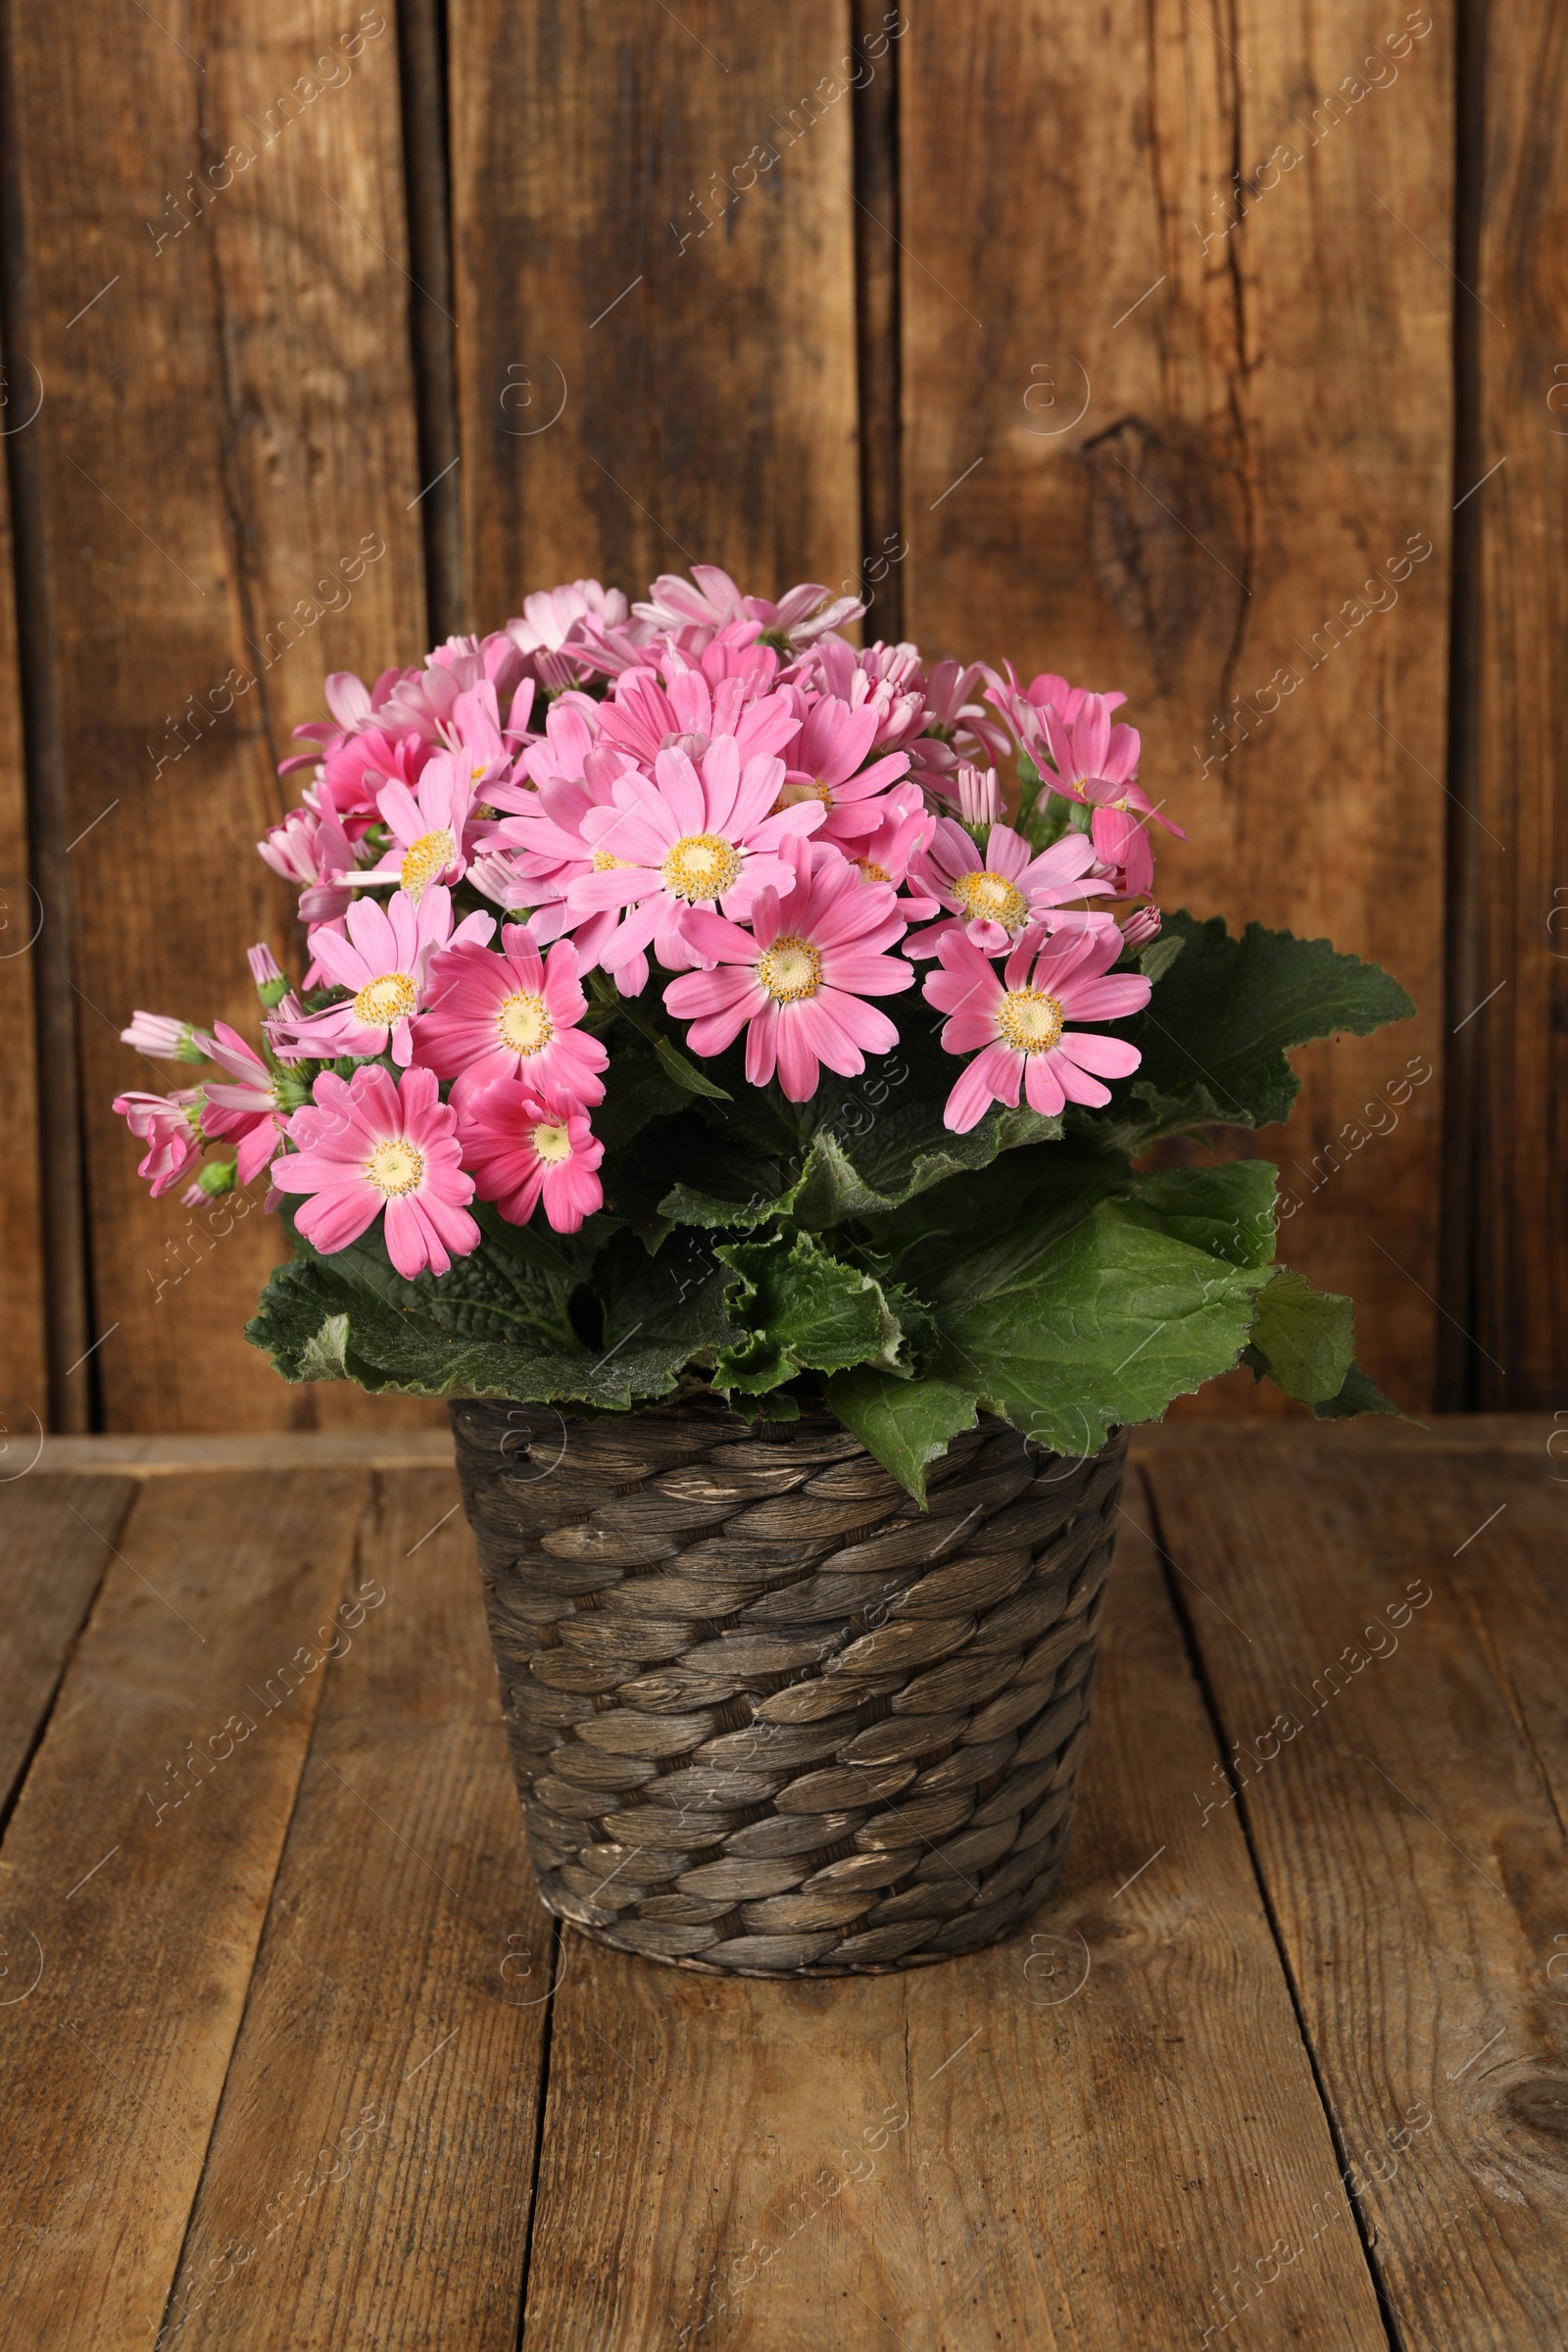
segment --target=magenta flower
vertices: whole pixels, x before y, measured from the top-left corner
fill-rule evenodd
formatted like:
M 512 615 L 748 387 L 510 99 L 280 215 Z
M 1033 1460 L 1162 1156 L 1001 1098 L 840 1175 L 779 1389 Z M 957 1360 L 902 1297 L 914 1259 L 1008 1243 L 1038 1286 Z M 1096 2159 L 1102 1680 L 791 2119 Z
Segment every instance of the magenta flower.
M 820 836 L 843 844 L 876 832 L 885 814 L 880 796 L 908 770 L 907 755 L 896 752 L 862 767 L 876 735 L 882 709 L 873 699 L 858 707 L 825 695 L 811 705 L 794 749 L 778 805 L 782 808 L 817 800 L 826 811 Z
M 674 972 L 690 968 L 696 959 L 683 935 L 683 922 L 695 907 L 719 906 L 731 921 L 745 921 L 760 892 L 767 887 L 784 894 L 794 886 L 795 869 L 780 853 L 789 837 L 816 830 L 826 814 L 819 801 L 778 810 L 774 805 L 785 771 L 779 760 L 760 755 L 742 762 L 734 737 L 720 737 L 703 755 L 700 770 L 682 751 L 662 751 L 656 760 L 656 782 L 630 771 L 613 786 L 614 806 L 590 809 L 582 820 L 595 870 L 574 880 L 567 892 L 568 906 L 581 914 L 621 906 L 631 909 L 614 938 L 598 952 L 606 968 L 615 973 L 651 944 L 660 961 Z
M 434 884 L 416 903 L 400 889 L 385 907 L 370 901 L 356 902 L 345 918 L 346 934 L 318 925 L 308 936 L 313 956 L 327 980 L 354 992 L 350 1000 L 297 1019 L 274 1018 L 266 1028 L 280 1052 L 329 1058 L 342 1054 L 368 1057 L 388 1050 L 401 1068 L 412 1059 L 412 1023 L 428 991 L 430 961 L 439 949 L 467 940 L 487 942 L 494 930 L 494 918 L 476 911 L 452 930 L 450 894 Z
M 476 940 L 454 946 L 434 957 L 430 1005 L 417 1021 L 415 1037 L 415 1061 L 453 1082 L 451 1101 L 461 1110 L 472 1095 L 502 1080 L 524 1080 L 532 1090 L 589 1104 L 603 1101 L 604 1087 L 598 1074 L 609 1065 L 605 1047 L 579 1027 L 588 1002 L 578 982 L 578 954 L 570 940 L 560 940 L 543 958 L 536 937 L 524 923 L 504 925 L 496 953 Z
M 883 953 L 903 936 L 906 927 L 894 893 L 886 884 L 866 883 L 840 852 L 791 844 L 798 879 L 784 902 L 771 886 L 758 894 L 749 931 L 713 911 L 697 911 L 688 918 L 690 944 L 716 968 L 688 973 L 670 982 L 663 999 L 670 1013 L 691 1021 L 687 1043 L 704 1056 L 719 1054 L 747 1027 L 746 1076 L 753 1085 L 765 1086 L 776 1072 L 790 1101 L 808 1101 L 816 1092 L 822 1063 L 844 1076 L 858 1076 L 864 1068 L 863 1051 L 887 1053 L 899 1042 L 894 1022 L 862 999 L 899 993 L 915 978 L 903 958 Z
M 1109 880 L 1091 874 L 1097 858 L 1090 837 L 1072 832 L 1036 857 L 1026 841 L 1011 828 L 998 823 L 989 830 L 984 859 L 969 834 L 955 819 L 941 818 L 929 848 L 910 858 L 910 879 L 949 910 L 949 918 L 921 932 L 905 953 L 921 958 L 938 953 L 947 937 L 962 935 L 977 949 L 990 956 L 1002 954 L 1026 928 L 1079 898 L 1112 895 Z
M 480 1244 L 480 1229 L 466 1210 L 475 1186 L 462 1166 L 455 1111 L 440 1100 L 434 1073 L 411 1067 L 395 1082 L 382 1065 L 362 1066 L 348 1082 L 325 1070 L 314 1081 L 314 1103 L 297 1108 L 288 1125 L 289 1140 L 298 1148 L 276 1160 L 271 1177 L 276 1190 L 309 1197 L 295 1214 L 298 1231 L 323 1255 L 344 1250 L 385 1212 L 384 1237 L 392 1264 L 408 1280 L 426 1268 L 445 1275 L 454 1255 L 466 1256 Z
M 470 1096 L 459 1125 L 466 1165 L 473 1172 L 480 1198 L 494 1200 L 504 1218 L 518 1225 L 527 1222 L 542 1196 L 548 1222 L 557 1232 L 573 1232 L 603 1204 L 599 1170 L 605 1147 L 593 1138 L 587 1114 L 580 1104 L 534 1089 L 530 1083 L 503 1079 Z
M 1138 1068 L 1142 1054 L 1125 1041 L 1068 1030 L 1068 1020 L 1109 1021 L 1123 1018 L 1148 1004 L 1152 984 L 1144 975 L 1108 972 L 1122 948 L 1121 934 L 1112 925 L 1107 932 L 1088 931 L 1050 941 L 1036 928 L 1018 940 L 1000 978 L 992 961 L 953 928 L 939 948 L 942 968 L 926 976 L 925 999 L 948 1015 L 941 1040 L 948 1053 L 975 1054 L 952 1089 L 945 1112 L 946 1127 L 962 1134 L 976 1125 L 993 1101 L 1016 1107 L 1022 1091 L 1032 1110 L 1054 1116 L 1069 1101 L 1098 1107 L 1110 1101 L 1102 1079 L 1125 1077 Z
M 182 1089 L 167 1097 L 134 1091 L 116 1098 L 111 1108 L 125 1118 L 132 1134 L 149 1147 L 136 1172 L 150 1181 L 152 1197 L 157 1198 L 171 1190 L 200 1158 L 204 1142 L 201 1123 L 202 1088 Z

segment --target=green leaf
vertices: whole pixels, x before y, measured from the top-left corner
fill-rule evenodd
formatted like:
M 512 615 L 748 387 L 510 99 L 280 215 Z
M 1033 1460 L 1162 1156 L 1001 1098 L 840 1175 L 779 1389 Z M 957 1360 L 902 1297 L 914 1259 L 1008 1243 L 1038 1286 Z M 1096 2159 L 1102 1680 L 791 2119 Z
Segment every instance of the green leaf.
M 732 1319 L 753 1333 L 750 1342 L 721 1352 L 714 1369 L 715 1385 L 758 1393 L 778 1386 L 803 1368 L 833 1372 L 871 1360 L 896 1368 L 904 1329 L 876 1278 L 834 1257 L 804 1232 L 787 1250 L 782 1239 L 721 1246 L 713 1253 L 740 1278 L 729 1285 L 727 1301 Z
M 1405 1413 L 1384 1395 L 1373 1380 L 1357 1364 L 1352 1363 L 1341 1389 L 1333 1397 L 1310 1406 L 1315 1418 L 1322 1419 L 1351 1417 L 1363 1414 L 1387 1414 L 1415 1422 L 1415 1417 Z
M 1178 932 L 1164 930 L 1140 951 L 1135 959 L 1141 973 L 1152 983 L 1162 979 L 1181 954 L 1186 943 L 1184 937 Z
M 715 1101 L 728 1102 L 734 1100 L 727 1092 L 712 1081 L 666 1038 L 659 1037 L 654 1045 L 660 1065 L 669 1079 L 684 1092 Z
M 1265 1160 L 1246 1160 L 1201 1167 L 1167 1169 L 1136 1178 L 1133 1199 L 1176 1238 L 1239 1266 L 1265 1267 L 1273 1262 L 1277 1227 L 1275 1213 L 1277 1170 Z
M 705 1251 L 663 1263 L 648 1260 L 631 1233 L 616 1234 L 593 1270 L 606 1305 L 603 1344 L 591 1349 L 565 1327 L 555 1340 L 504 1301 L 513 1296 L 497 1246 L 459 1262 L 437 1287 L 426 1276 L 410 1285 L 367 1252 L 320 1256 L 297 1242 L 298 1257 L 272 1271 L 246 1337 L 266 1350 L 285 1379 L 350 1378 L 370 1391 L 437 1396 L 500 1396 L 519 1401 L 579 1402 L 612 1412 L 671 1393 L 684 1366 L 734 1337 L 723 1304 L 729 1274 Z M 461 1270 L 469 1288 L 462 1297 L 449 1288 Z
M 923 1378 L 902 1380 L 867 1365 L 833 1376 L 825 1385 L 829 1406 L 888 1471 L 925 1507 L 927 1466 L 944 1455 L 954 1435 L 976 1424 L 976 1398 L 972 1391 L 942 1380 Z
M 1240 941 L 1229 938 L 1222 917 L 1200 923 L 1183 910 L 1166 918 L 1165 935 L 1182 939 L 1185 949 L 1159 981 L 1148 1010 L 1118 1027 L 1143 1053 L 1140 1071 L 1113 1089 L 1113 1107 L 1102 1113 L 1075 1113 L 1070 1125 L 1088 1127 L 1134 1152 L 1157 1135 L 1207 1123 L 1261 1127 L 1287 1118 L 1299 1085 L 1285 1056 L 1288 1049 L 1340 1032 L 1361 1035 L 1415 1010 L 1405 991 L 1380 967 L 1339 953 L 1325 940 L 1306 941 L 1251 923 Z
M 609 1153 L 623 1149 L 653 1120 L 670 1115 L 683 1108 L 690 1091 L 675 1083 L 662 1067 L 658 1056 L 617 1043 L 604 1076 L 607 1097 L 592 1112 L 593 1133 Z
M 940 1377 L 974 1391 L 981 1403 L 1059 1452 L 1088 1455 L 1101 1448 L 1111 1426 L 1158 1418 L 1173 1397 L 1233 1367 L 1247 1338 L 1259 1272 L 1228 1263 L 1159 1228 L 1146 1212 L 1103 1199 L 1072 1230 L 1038 1248 L 1021 1235 L 985 1244 L 949 1265 L 933 1306 L 944 1348 L 934 1368 Z
M 1295 1399 L 1316 1406 L 1338 1397 L 1354 1362 L 1354 1308 L 1349 1297 L 1319 1292 L 1302 1275 L 1281 1266 L 1258 1296 L 1255 1315 L 1249 1346 L 1265 1360 L 1271 1377 Z

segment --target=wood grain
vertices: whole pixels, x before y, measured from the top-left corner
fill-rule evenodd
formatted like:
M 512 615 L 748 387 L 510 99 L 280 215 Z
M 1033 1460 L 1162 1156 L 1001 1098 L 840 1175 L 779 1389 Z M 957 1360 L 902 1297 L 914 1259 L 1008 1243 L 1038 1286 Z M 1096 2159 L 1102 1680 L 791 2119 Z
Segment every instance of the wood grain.
M 1448 239 L 1453 141 L 1450 38 L 1442 22 L 1355 102 L 1342 94 L 1386 22 L 1358 0 L 1197 13 L 1176 0 L 1085 13 L 1033 0 L 987 0 L 982 8 L 917 10 L 901 61 L 906 628 L 933 651 L 999 657 L 1128 692 L 1145 740 L 1144 779 L 1193 838 L 1162 849 L 1162 894 L 1173 904 L 1284 925 L 1387 962 L 1416 997 L 1420 1019 L 1370 1041 L 1324 1044 L 1301 1057 L 1306 1089 L 1289 1134 L 1263 1138 L 1299 1199 L 1281 1249 L 1314 1280 L 1357 1298 L 1363 1358 L 1406 1404 L 1428 1401 L 1439 1210 L 1446 561 L 1451 462 Z M 1363 1105 L 1417 1054 L 1433 1067 L 1393 1133 L 1366 1143 Z M 1367 608 L 1354 601 L 1412 536 L 1432 552 Z M 1255 699 L 1287 668 L 1300 681 L 1262 714 Z M 1264 1399 L 1240 1383 L 1213 1406 L 1250 1411 Z M 1346 642 L 1312 644 L 1331 614 Z
M 54 627 L 49 679 L 59 708 L 70 865 L 94 1286 L 94 1367 L 110 1427 L 280 1426 L 314 1411 L 309 1394 L 286 1391 L 240 1334 L 280 1235 L 258 1215 L 194 1219 L 172 1199 L 149 1201 L 110 1099 L 122 1088 L 169 1086 L 180 1073 L 140 1063 L 116 1035 L 134 1006 L 228 1020 L 254 1036 L 257 1014 L 242 950 L 257 938 L 297 955 L 285 895 L 255 856 L 254 843 L 285 804 L 273 767 L 296 720 L 318 711 L 321 673 L 416 657 L 424 643 L 404 250 L 396 36 L 386 16 L 318 0 L 193 9 L 169 28 L 146 11 L 91 6 L 64 39 L 58 11 L 24 0 L 9 20 L 17 117 L 59 133 L 21 141 L 18 197 L 30 305 L 29 349 L 49 388 L 39 433 L 42 586 Z
M 0 1259 L 0 1326 L 8 1336 L 0 1432 L 8 1456 L 50 1424 L 42 1199 L 42 1141 L 39 1116 L 35 991 L 38 962 L 33 949 L 46 914 L 30 869 L 22 716 L 22 695 L 14 586 L 16 576 L 7 466 L 0 462 L 0 1020 L 10 1141 L 0 1162 L 0 1227 L 7 1239 Z M 15 433 L 38 429 L 26 419 L 41 389 L 25 362 L 13 362 L 0 350 L 0 421 L 6 444 Z
M 0 2012 L 8 2126 L 25 2154 L 6 2167 L 5 2293 L 0 2300 L 0 2342 L 26 2352 L 43 2343 L 148 2348 L 157 2332 L 236 2032 L 321 1684 L 302 1663 L 344 1588 L 364 1488 L 358 1473 L 167 1480 L 142 1495 L 121 1542 L 0 1853 L 11 1983 L 19 1954 L 36 1953 L 40 1975 Z
M 24 1472 L 0 1488 L 0 1606 L 7 1634 L 0 1647 L 0 1818 L 7 1813 L 38 1733 L 48 1713 L 73 1645 L 86 1618 L 136 1493 L 134 1482 L 123 1477 L 29 1476 Z
M 196 2346 L 473 2346 L 512 2352 L 528 2222 L 552 1934 L 529 1881 L 479 1595 L 478 1571 L 450 1470 L 382 1478 L 361 1535 L 360 1569 L 386 1594 L 328 1671 L 303 1787 L 169 2315 L 170 2341 Z
M 572 1962 L 558 1997 L 524 2343 L 584 2346 L 816 2343 L 961 2351 L 1001 2342 L 1078 2347 L 1197 2342 L 1223 2320 L 1214 2282 L 1266 2250 L 1335 2177 L 1335 2157 L 1237 1822 L 1171 1818 L 1167 1791 L 1206 1773 L 1213 1744 L 1135 1496 L 1114 1566 L 1083 1805 L 1060 1893 L 1030 1936 L 902 1978 L 809 1985 L 725 1984 L 651 1969 L 566 1936 Z M 1347 2225 L 1272 2291 L 1248 2341 L 1375 2347 L 1385 2341 L 1360 2250 Z
M 1568 1757 L 1560 1724 L 1562 1505 L 1545 1449 L 1431 1461 L 1340 1459 L 1331 1478 L 1312 1478 L 1290 1450 L 1213 1445 L 1202 1460 L 1164 1453 L 1150 1468 L 1160 1523 L 1183 1582 L 1184 1605 L 1212 1686 L 1247 1819 L 1343 2150 L 1358 2167 L 1374 2259 L 1409 2352 L 1516 2352 L 1558 2344 L 1568 2235 L 1568 2030 L 1560 1987 Z M 1229 1793 L 1218 1771 L 1169 1799 L 1219 1826 Z M 1436 2118 L 1400 2151 L 1388 2144 L 1415 2111 Z
M 849 0 L 757 9 L 722 0 L 615 12 L 462 0 L 449 11 L 467 626 L 492 627 L 520 609 L 523 592 L 592 572 L 639 597 L 653 574 L 713 562 L 764 596 L 807 578 L 838 587 L 858 556 L 855 310 Z
M 1568 211 L 1560 173 L 1547 166 L 1551 129 L 1568 100 L 1568 27 L 1555 10 L 1513 2 L 1478 20 L 1482 101 L 1479 243 L 1460 320 L 1475 349 L 1478 403 L 1473 478 L 1455 483 L 1474 536 L 1477 571 L 1464 612 L 1474 629 L 1474 774 L 1462 780 L 1473 799 L 1465 825 L 1476 938 L 1470 997 L 1451 1011 L 1473 1057 L 1474 1244 L 1474 1396 L 1486 1405 L 1558 1403 L 1568 1396 L 1568 1247 L 1558 1213 L 1568 1159 L 1568 825 L 1560 780 L 1568 767 L 1568 720 L 1560 654 L 1568 624 L 1568 592 L 1553 555 L 1568 525 L 1568 296 L 1561 266 Z

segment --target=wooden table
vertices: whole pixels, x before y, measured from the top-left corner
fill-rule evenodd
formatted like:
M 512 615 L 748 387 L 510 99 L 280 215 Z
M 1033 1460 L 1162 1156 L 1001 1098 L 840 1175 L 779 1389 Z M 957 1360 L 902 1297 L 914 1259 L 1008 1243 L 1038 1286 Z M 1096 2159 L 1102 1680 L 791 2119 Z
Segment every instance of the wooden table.
M 0 2343 L 27 2352 L 128 2346 L 549 2348 L 735 2347 L 977 2352 L 983 2347 L 1561 2347 L 1568 2338 L 1568 1691 L 1563 1456 L 1548 1421 L 1479 1419 L 1441 1428 L 1187 1424 L 1142 1435 L 1128 1488 L 1077 1825 L 1063 1888 L 1030 1935 L 905 1977 L 784 1985 L 696 1978 L 558 1937 L 531 1892 L 470 1553 L 445 1440 L 56 1440 L 0 1487 L 7 1638 L 0 1669 L 0 1966 L 6 2152 Z

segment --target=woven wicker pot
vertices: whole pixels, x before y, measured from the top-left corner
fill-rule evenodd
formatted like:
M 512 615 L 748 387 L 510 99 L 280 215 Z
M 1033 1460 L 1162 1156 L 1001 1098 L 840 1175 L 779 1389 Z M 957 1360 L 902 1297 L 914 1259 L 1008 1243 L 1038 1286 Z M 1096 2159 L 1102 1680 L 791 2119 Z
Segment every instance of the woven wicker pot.
M 451 1406 L 465 1505 L 477 1540 L 506 1724 L 541 1894 L 548 1908 L 605 1943 L 708 1971 L 794 1977 L 871 1972 L 925 1963 L 996 1940 L 1026 1920 L 1059 1876 L 1084 1736 L 1126 1440 L 1083 1463 L 1050 1455 L 989 1417 L 932 1468 L 927 1515 L 826 1412 L 757 1428 L 703 1400 L 571 1424 L 553 1409 L 467 1401 Z

